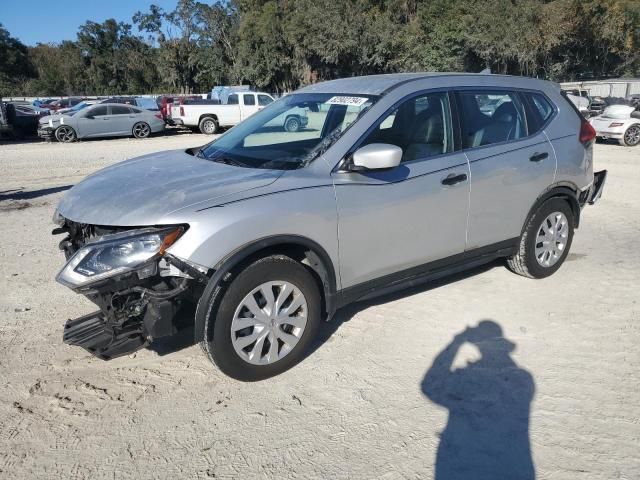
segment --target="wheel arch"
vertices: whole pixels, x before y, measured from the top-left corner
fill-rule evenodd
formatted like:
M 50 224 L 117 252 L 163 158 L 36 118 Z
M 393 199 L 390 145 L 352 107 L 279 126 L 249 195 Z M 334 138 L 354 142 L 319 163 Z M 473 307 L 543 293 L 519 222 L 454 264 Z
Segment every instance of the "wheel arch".
M 204 340 L 204 329 L 208 316 L 209 309 L 215 308 L 220 299 L 217 294 L 221 291 L 224 284 L 234 272 L 239 270 L 256 260 L 270 255 L 281 254 L 289 256 L 309 268 L 317 282 L 321 296 L 323 312 L 328 320 L 336 311 L 337 280 L 334 265 L 329 255 L 323 247 L 309 238 L 297 235 L 275 235 L 256 240 L 244 245 L 228 255 L 214 267 L 214 273 L 207 284 L 196 309 L 195 324 L 195 338 L 196 342 Z
M 217 115 L 212 113 L 203 113 L 205 114 L 201 114 L 198 119 L 198 124 L 205 118 L 211 118 L 217 122 L 219 122 Z
M 573 214 L 574 222 L 574 228 L 578 229 L 579 225 L 581 208 L 578 197 L 578 190 L 575 185 L 568 183 L 564 183 L 560 184 L 557 184 L 549 188 L 538 197 L 529 211 L 524 221 L 521 233 L 523 233 L 529 219 L 534 212 L 543 204 L 547 201 L 553 198 L 561 198 L 566 200 L 569 204 Z

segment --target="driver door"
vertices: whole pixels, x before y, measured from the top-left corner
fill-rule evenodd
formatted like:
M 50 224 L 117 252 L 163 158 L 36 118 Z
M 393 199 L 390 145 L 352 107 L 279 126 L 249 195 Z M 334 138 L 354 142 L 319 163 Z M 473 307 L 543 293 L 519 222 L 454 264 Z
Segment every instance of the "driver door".
M 452 125 L 448 94 L 442 91 L 415 96 L 401 103 L 398 108 L 382 117 L 375 128 L 353 148 L 373 143 L 393 144 L 404 149 L 400 166 L 387 170 L 374 170 L 358 172 L 337 171 L 333 173 L 338 212 L 338 229 L 342 287 L 367 286 L 367 282 L 389 275 L 407 276 L 412 272 L 408 269 L 420 268 L 427 263 L 464 252 L 470 189 L 470 174 L 468 161 L 463 153 L 454 151 Z

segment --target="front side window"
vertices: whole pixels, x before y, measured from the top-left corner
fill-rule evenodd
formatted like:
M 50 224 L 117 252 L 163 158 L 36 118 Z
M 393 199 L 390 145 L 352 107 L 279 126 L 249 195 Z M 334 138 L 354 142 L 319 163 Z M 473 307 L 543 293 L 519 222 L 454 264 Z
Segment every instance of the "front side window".
M 449 104 L 447 94 L 440 92 L 421 95 L 406 101 L 381 119 L 376 128 L 369 134 L 361 145 L 362 146 L 374 143 L 383 143 L 395 145 L 403 149 L 402 162 L 420 159 L 451 152 L 453 148 Z
M 272 103 L 273 101 L 273 99 L 267 95 L 261 94 L 259 94 L 258 97 L 258 105 L 262 106 L 266 106 Z
M 247 105 L 255 105 L 255 99 L 254 95 L 243 95 L 244 104 Z
M 462 141 L 463 148 L 471 148 L 489 145 L 526 137 L 526 132 L 523 108 L 515 92 L 501 92 L 497 91 L 487 92 L 462 91 L 457 94 L 461 113 Z
M 100 116 L 104 116 L 108 115 L 108 110 L 107 106 L 99 106 L 90 110 L 89 115 L 94 116 L 92 117 Z
M 269 105 L 236 126 L 221 137 L 201 149 L 198 156 L 214 161 L 242 167 L 274 169 L 290 169 L 301 168 L 317 158 L 329 148 L 352 124 L 360 119 L 363 114 L 378 98 L 373 96 L 341 96 L 333 94 L 291 94 Z M 305 119 L 304 128 L 294 129 L 286 129 L 287 119 L 296 118 L 301 122 Z

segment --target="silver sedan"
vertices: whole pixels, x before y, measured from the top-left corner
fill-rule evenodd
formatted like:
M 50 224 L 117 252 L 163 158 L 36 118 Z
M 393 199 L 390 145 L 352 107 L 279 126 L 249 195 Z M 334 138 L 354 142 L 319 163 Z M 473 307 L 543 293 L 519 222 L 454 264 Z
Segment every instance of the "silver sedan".
M 165 124 L 160 113 L 141 109 L 130 105 L 114 104 L 98 104 L 62 114 L 47 116 L 39 120 L 38 135 L 44 138 L 54 138 L 60 142 L 71 142 L 77 139 L 88 138 L 118 136 L 133 136 L 137 138 L 146 138 L 152 133 L 164 131 Z

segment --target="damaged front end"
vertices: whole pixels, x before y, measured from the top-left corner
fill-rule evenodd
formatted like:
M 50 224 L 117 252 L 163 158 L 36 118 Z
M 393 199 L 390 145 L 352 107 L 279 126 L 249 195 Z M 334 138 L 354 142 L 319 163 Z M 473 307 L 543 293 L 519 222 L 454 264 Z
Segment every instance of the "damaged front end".
M 54 220 L 59 226 L 52 233 L 67 235 L 59 244 L 68 261 L 56 277 L 58 282 L 87 297 L 101 309 L 97 312 L 66 322 L 63 339 L 65 343 L 80 346 L 99 358 L 107 360 L 133 352 L 148 345 L 156 338 L 174 334 L 181 326 L 181 321 L 193 321 L 190 315 L 208 280 L 206 269 L 172 256 L 166 250 L 181 237 L 188 227 L 183 225 L 174 226 L 133 228 L 90 225 L 74 222 L 56 215 Z

